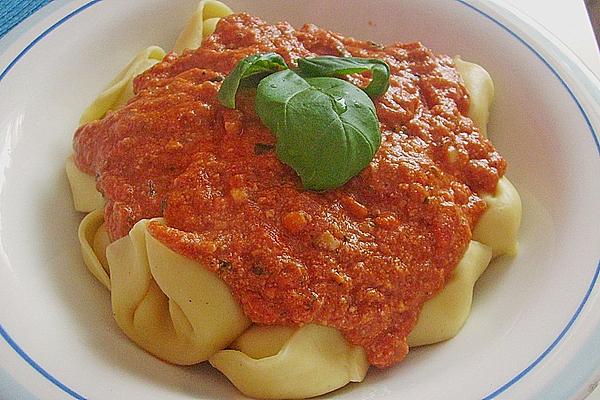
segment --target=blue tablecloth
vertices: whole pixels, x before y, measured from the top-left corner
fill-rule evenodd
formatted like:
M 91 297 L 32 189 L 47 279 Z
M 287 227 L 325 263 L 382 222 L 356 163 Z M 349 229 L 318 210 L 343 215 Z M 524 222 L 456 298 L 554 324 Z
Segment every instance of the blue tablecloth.
M 4 36 L 6 33 L 24 19 L 52 0 L 0 0 L 0 37 Z

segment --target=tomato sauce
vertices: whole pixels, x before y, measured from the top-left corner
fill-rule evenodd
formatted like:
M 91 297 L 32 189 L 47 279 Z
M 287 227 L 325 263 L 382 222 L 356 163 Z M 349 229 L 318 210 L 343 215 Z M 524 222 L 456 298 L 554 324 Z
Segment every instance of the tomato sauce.
M 385 368 L 403 359 L 408 350 L 406 338 L 415 324 L 422 304 L 441 290 L 467 248 L 473 227 L 486 207 L 479 194 L 493 191 L 506 166 L 502 158 L 466 116 L 470 98 L 449 57 L 436 55 L 419 43 L 383 45 L 347 38 L 308 24 L 297 31 L 286 23 L 272 25 L 244 13 L 223 18 L 201 48 L 178 56 L 173 54 L 135 80 L 135 97 L 124 107 L 78 129 L 74 141 L 77 166 L 96 177 L 97 186 L 107 199 L 105 222 L 112 241 L 126 235 L 139 219 L 164 216 L 167 225 L 150 224 L 150 233 L 174 251 L 196 260 L 226 281 L 248 317 L 255 323 L 297 326 L 312 322 L 332 326 L 340 330 L 350 343 L 365 347 L 370 364 Z M 382 144 L 369 166 L 341 188 L 322 193 L 303 190 L 297 175 L 274 156 L 275 138 L 255 115 L 252 89 L 239 92 L 236 111 L 220 106 L 216 96 L 223 78 L 247 55 L 276 51 L 292 66 L 296 58 L 314 55 L 352 56 L 385 59 L 392 71 L 389 91 L 374 102 L 381 122 Z M 359 86 L 367 85 L 368 73 L 347 78 Z

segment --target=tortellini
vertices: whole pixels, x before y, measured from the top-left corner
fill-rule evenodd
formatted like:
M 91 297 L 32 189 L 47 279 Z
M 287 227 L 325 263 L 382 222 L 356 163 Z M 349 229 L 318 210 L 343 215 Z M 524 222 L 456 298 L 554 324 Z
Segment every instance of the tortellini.
M 293 399 L 311 397 L 326 393 L 344 386 L 350 382 L 359 382 L 363 380 L 369 367 L 365 351 L 361 347 L 348 344 L 339 331 L 333 328 L 312 324 L 299 328 L 253 326 L 235 341 L 231 349 L 220 351 L 209 359 L 211 364 L 225 374 L 232 383 L 245 395 L 256 398 L 273 399 Z
M 502 255 L 515 255 L 517 247 L 517 236 L 521 218 L 521 201 L 517 191 L 507 178 L 503 177 L 499 180 L 495 194 L 484 194 L 483 198 L 487 204 L 487 208 L 474 229 L 472 240 L 464 255 L 444 289 L 433 298 L 425 303 L 420 313 L 418 321 L 408 338 L 408 346 L 418 346 L 440 342 L 454 337 L 460 330 L 469 316 L 474 286 L 477 280 L 485 270 L 492 258 Z
M 250 324 L 228 287 L 218 276 L 201 265 L 174 252 L 152 237 L 146 229 L 150 220 L 143 220 L 137 223 L 127 236 L 107 245 L 107 236 L 103 226 L 103 212 L 95 211 L 86 216 L 80 226 L 80 240 L 85 261 L 91 271 L 111 292 L 113 314 L 119 326 L 132 340 L 152 354 L 168 362 L 185 365 L 201 362 L 236 339 Z M 103 261 L 105 251 L 107 271 Z
M 133 96 L 133 80 L 137 76 L 161 61 L 165 55 L 165 51 L 157 46 L 151 46 L 140 51 L 126 67 L 114 77 L 105 90 L 85 109 L 80 118 L 80 125 L 103 118 L 108 111 L 115 110 L 128 102 Z M 180 52 L 187 48 L 193 49 L 199 47 L 203 38 L 213 33 L 219 19 L 232 13 L 231 9 L 221 2 L 214 0 L 201 0 L 196 11 L 177 40 L 173 51 Z M 81 171 L 76 165 L 71 154 L 66 161 L 65 169 L 70 183 L 75 209 L 82 212 L 91 212 L 105 205 L 105 200 L 96 189 L 96 182 L 94 177 Z
M 108 86 L 93 102 L 83 113 L 80 119 L 80 125 L 103 118 L 108 111 L 116 109 L 125 104 L 133 95 L 133 78 L 148 69 L 162 60 L 165 55 L 165 51 L 157 46 L 151 46 L 138 53 L 132 61 L 110 82 Z
M 106 248 L 108 244 L 108 236 L 103 226 L 104 218 L 102 209 L 98 209 L 88 214 L 82 221 L 79 226 L 78 233 L 82 254 L 85 263 L 90 271 L 104 286 L 110 290 L 111 286 L 108 263 L 106 256 Z
M 487 204 L 487 209 L 480 219 L 473 232 L 473 239 L 487 245 L 492 248 L 493 257 L 505 254 L 510 255 L 515 255 L 517 251 L 517 236 L 521 220 L 522 210 L 521 200 L 517 191 L 510 181 L 506 177 L 502 177 L 498 182 L 495 193 L 491 194 L 486 193 L 482 196 Z
M 81 171 L 76 165 L 73 159 L 73 154 L 67 158 L 65 168 L 70 185 L 73 199 L 74 207 L 77 211 L 84 212 L 91 212 L 104 206 L 105 200 L 100 192 L 97 191 L 96 186 L 96 182 L 94 177 Z
M 516 254 L 517 248 L 517 235 L 520 224 L 522 209 L 520 197 L 516 189 L 506 177 L 502 177 L 498 183 L 495 193 L 483 193 L 482 198 L 486 201 L 487 210 L 480 219 L 473 232 L 473 240 L 478 241 L 492 248 L 493 257 L 505 254 L 510 255 Z M 483 135 L 487 137 L 487 126 L 489 119 L 489 115 L 494 96 L 494 84 L 488 72 L 480 65 L 464 61 L 459 57 L 454 57 L 454 63 L 463 80 L 471 98 L 468 114 Z
M 435 343 L 452 338 L 459 332 L 470 313 L 474 284 L 485 270 L 490 262 L 492 255 L 492 248 L 475 241 L 471 241 L 467 250 L 443 290 L 423 305 L 418 322 L 411 332 L 408 338 L 408 343 L 411 347 Z
M 197 48 L 201 45 L 202 40 L 214 32 L 217 23 L 220 18 L 231 14 L 232 10 L 226 5 L 221 2 L 214 0 L 201 0 L 196 11 L 192 16 L 176 41 L 173 50 L 176 53 L 180 54 L 186 49 L 193 49 Z
M 151 220 L 140 220 L 127 235 L 111 244 L 103 224 L 104 197 L 96 190 L 95 178 L 80 171 L 71 157 L 67 161 L 66 166 L 76 210 L 89 213 L 82 221 L 79 228 L 79 238 L 85 263 L 96 278 L 110 290 L 113 313 L 119 327 L 138 345 L 159 358 L 175 364 L 188 365 L 207 360 L 224 374 L 244 394 L 252 397 L 274 399 L 311 397 L 330 392 L 349 383 L 363 381 L 369 366 L 364 348 L 349 344 L 336 328 L 311 324 L 298 328 L 252 325 L 227 286 L 218 276 L 201 265 L 176 253 L 154 238 L 146 229 Z M 493 256 L 516 253 L 516 239 L 521 216 L 521 203 L 517 190 L 504 176 L 499 182 L 495 194 L 482 194 L 488 208 L 473 231 L 473 239 L 444 289 L 424 305 L 417 324 L 408 338 L 408 346 L 419 346 L 447 340 L 459 332 L 470 312 L 474 284 L 487 267 Z M 125 105 L 133 95 L 133 78 L 164 59 L 165 53 L 160 47 L 152 46 L 141 51 L 84 112 L 80 124 L 103 118 L 107 112 Z M 466 62 L 457 57 L 455 63 L 472 98 L 468 114 L 485 137 L 494 91 L 493 83 L 488 73 L 478 65 Z M 203 0 L 177 40 L 173 51 L 178 53 L 199 47 L 204 39 L 213 32 L 220 17 L 231 14 L 231 9 L 219 1 Z
M 444 289 L 432 299 L 425 303 L 420 313 L 418 321 L 408 338 L 409 346 L 418 346 L 440 342 L 454 337 L 464 324 L 470 312 L 474 285 L 489 264 L 491 258 L 503 255 L 515 255 L 517 248 L 517 235 L 520 224 L 522 210 L 520 197 L 516 189 L 506 177 L 502 177 L 498 182 L 495 194 L 484 193 L 482 197 L 488 206 L 474 229 L 471 243 Z M 494 93 L 493 83 L 487 71 L 479 65 L 463 61 L 457 56 L 454 60 L 457 68 L 463 79 L 471 97 L 469 115 L 481 132 L 485 135 L 491 105 Z
M 459 57 L 455 57 L 454 62 L 457 70 L 463 79 L 466 88 L 469 93 L 471 101 L 468 113 L 470 117 L 483 135 L 487 137 L 487 127 L 489 119 L 490 108 L 492 104 L 494 96 L 494 84 L 488 72 L 480 65 L 464 61 Z
M 206 360 L 211 354 L 223 348 L 243 332 L 250 324 L 226 286 L 218 277 L 201 266 L 171 251 L 147 234 L 145 229 L 147 221 L 139 221 L 128 236 L 111 244 L 103 224 L 103 208 L 106 201 L 96 189 L 95 177 L 78 170 L 71 155 L 66 161 L 66 171 L 71 187 L 76 210 L 89 213 L 80 224 L 79 235 L 83 257 L 88 268 L 97 279 L 112 292 L 111 296 L 114 314 L 118 324 L 128 336 L 146 350 L 160 358 L 176 364 L 193 364 Z M 165 58 L 165 51 L 158 46 L 151 46 L 138 53 L 130 63 L 111 81 L 107 87 L 86 109 L 81 116 L 80 124 L 84 124 L 104 117 L 108 111 L 115 110 L 128 102 L 133 96 L 133 79 Z M 232 10 L 219 1 L 209 0 L 199 2 L 197 10 L 177 41 L 174 51 L 179 52 L 186 48 L 195 48 L 199 46 L 203 38 L 213 32 L 220 17 L 231 14 Z

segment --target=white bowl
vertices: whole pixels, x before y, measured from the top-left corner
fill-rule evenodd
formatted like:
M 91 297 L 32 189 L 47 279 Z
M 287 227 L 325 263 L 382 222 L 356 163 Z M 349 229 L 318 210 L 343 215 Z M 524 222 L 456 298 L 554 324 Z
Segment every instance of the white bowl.
M 519 255 L 495 261 L 477 285 L 472 315 L 459 335 L 448 342 L 412 351 L 401 365 L 381 371 L 372 369 L 364 383 L 350 385 L 331 396 L 342 399 L 552 399 L 583 398 L 600 373 L 600 297 L 597 282 L 600 262 L 600 145 L 596 131 L 600 130 L 599 83 L 563 45 L 514 13 L 480 0 L 440 0 L 424 2 L 419 0 L 365 2 L 361 0 L 285 2 L 228 0 L 234 10 L 250 11 L 269 21 L 287 20 L 297 26 L 309 21 L 350 36 L 382 42 L 420 40 L 438 52 L 460 55 L 487 68 L 496 82 L 496 97 L 489 134 L 509 163 L 508 175 L 522 194 L 524 212 Z M 5 50 L 0 56 L 0 309 L 0 396 L 23 399 L 140 399 L 243 398 L 215 369 L 205 365 L 184 368 L 165 364 L 136 347 L 120 331 L 111 317 L 109 295 L 83 266 L 75 233 L 80 217 L 73 209 L 62 163 L 71 150 L 71 138 L 82 110 L 121 67 L 140 49 L 154 43 L 169 48 L 198 0 L 148 0 L 141 2 L 111 0 L 79 1 L 56 3 L 11 43 L 3 42 Z

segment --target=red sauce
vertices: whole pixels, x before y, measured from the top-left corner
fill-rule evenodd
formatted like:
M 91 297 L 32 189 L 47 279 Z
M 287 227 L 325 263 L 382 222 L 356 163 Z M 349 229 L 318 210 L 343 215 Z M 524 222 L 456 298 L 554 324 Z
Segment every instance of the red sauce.
M 419 43 L 383 45 L 350 39 L 308 24 L 298 31 L 286 23 L 270 25 L 243 13 L 220 20 L 216 31 L 197 51 L 168 55 L 165 60 L 135 80 L 135 97 L 123 108 L 80 128 L 75 135 L 76 162 L 81 169 L 97 176 L 97 186 L 107 199 L 105 218 L 110 237 L 115 240 L 127 234 L 136 221 L 164 215 L 167 225 L 151 224 L 149 232 L 173 250 L 195 260 L 219 275 L 229 286 L 248 317 L 255 323 L 299 326 L 311 322 L 337 327 L 351 343 L 365 347 L 370 363 L 383 368 L 401 360 L 407 353 L 406 337 L 414 325 L 422 304 L 441 290 L 466 249 L 473 227 L 486 207 L 478 194 L 493 191 L 506 163 L 466 116 L 469 96 L 449 56 L 437 56 Z M 382 145 L 369 166 L 343 187 L 322 194 L 303 190 L 296 173 L 277 159 L 272 149 L 276 139 L 254 114 L 252 92 L 242 92 L 238 97 L 238 110 L 224 109 L 215 98 L 221 81 L 240 59 L 252 54 L 273 51 L 282 55 L 290 65 L 297 57 L 326 54 L 384 59 L 392 70 L 390 90 L 375 102 L 381 125 Z M 352 76 L 352 82 L 365 86 L 368 76 Z

